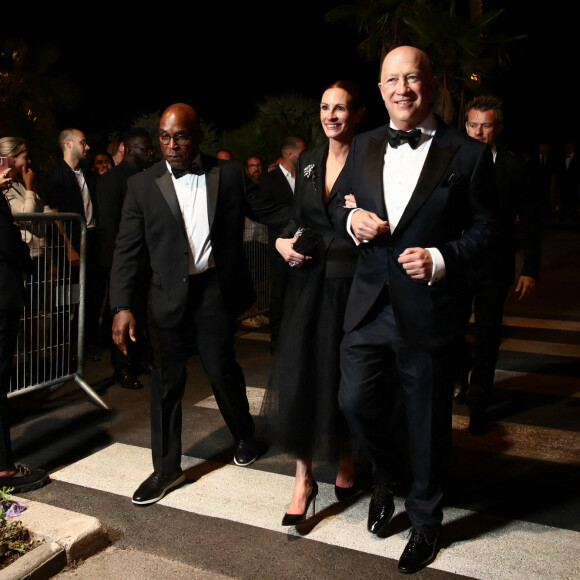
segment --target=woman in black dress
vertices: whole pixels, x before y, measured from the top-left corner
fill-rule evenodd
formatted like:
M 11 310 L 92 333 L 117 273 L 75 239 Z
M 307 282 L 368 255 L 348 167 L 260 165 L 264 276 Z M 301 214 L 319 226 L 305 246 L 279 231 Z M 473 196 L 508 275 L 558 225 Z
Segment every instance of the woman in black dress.
M 340 379 L 339 356 L 343 317 L 357 255 L 356 246 L 333 230 L 331 218 L 337 199 L 335 185 L 344 165 L 356 128 L 364 113 L 357 86 L 347 81 L 339 81 L 326 88 L 321 100 L 320 119 L 329 143 L 319 148 L 302 152 L 298 160 L 294 199 L 295 219 L 276 241 L 276 248 L 292 269 L 286 292 L 282 328 L 265 404 L 266 411 L 274 417 L 277 433 L 284 450 L 297 457 L 295 485 L 291 502 L 281 525 L 294 525 L 305 520 L 308 509 L 319 491 L 312 472 L 312 457 L 339 462 L 335 488 L 338 500 L 348 497 L 354 490 L 354 466 L 351 456 L 347 426 L 339 410 L 337 398 Z M 307 256 L 293 249 L 299 238 L 294 234 L 299 226 L 308 229 L 301 241 L 309 237 L 315 240 L 315 250 Z

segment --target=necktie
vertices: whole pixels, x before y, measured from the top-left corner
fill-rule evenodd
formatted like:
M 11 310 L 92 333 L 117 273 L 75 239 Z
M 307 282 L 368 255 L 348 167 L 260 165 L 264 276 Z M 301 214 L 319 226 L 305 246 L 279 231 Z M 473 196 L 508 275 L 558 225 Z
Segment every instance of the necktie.
M 412 131 L 407 132 L 389 127 L 388 130 L 388 141 L 390 146 L 396 148 L 403 143 L 408 143 L 412 149 L 416 149 L 419 143 L 421 135 L 421 130 L 417 128 L 410 130 Z
M 203 170 L 200 165 L 194 162 L 188 168 L 182 169 L 178 169 L 172 168 L 172 175 L 177 179 L 178 179 L 187 174 L 203 175 Z

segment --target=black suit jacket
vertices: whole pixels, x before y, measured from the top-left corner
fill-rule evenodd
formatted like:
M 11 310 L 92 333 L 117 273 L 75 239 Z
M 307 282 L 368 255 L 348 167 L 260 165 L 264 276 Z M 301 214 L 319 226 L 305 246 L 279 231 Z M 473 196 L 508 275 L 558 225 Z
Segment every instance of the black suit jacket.
M 160 328 L 173 328 L 180 324 L 188 298 L 188 279 L 189 247 L 184 223 L 171 177 L 164 160 L 145 171 L 130 178 L 114 253 L 111 273 L 110 296 L 110 307 L 131 306 L 134 287 L 139 268 L 141 251 L 147 249 L 152 272 L 149 295 L 149 323 Z M 263 194 L 249 180 L 238 162 L 218 159 L 201 153 L 201 162 L 206 178 L 211 245 L 220 287 L 226 306 L 233 315 L 238 315 L 250 306 L 255 296 L 243 247 L 244 216 L 267 225 L 282 225 L 292 217 L 291 209 Z
M 501 236 L 501 247 L 495 258 L 490 264 L 487 276 L 490 280 L 509 285 L 514 282 L 515 274 L 516 239 L 516 219 L 518 219 L 517 229 L 520 235 L 524 260 L 521 274 L 537 279 L 539 274 L 541 251 L 541 221 L 539 205 L 531 190 L 529 173 L 524 162 L 518 159 L 505 149 L 498 148 L 495 161 L 496 180 L 499 199 L 499 232 Z
M 259 182 L 260 189 L 266 195 L 274 199 L 280 204 L 284 204 L 289 207 L 293 207 L 294 201 L 294 193 L 286 177 L 278 165 L 276 168 L 262 176 Z M 280 227 L 269 227 L 269 245 L 275 253 L 275 239 L 280 236 Z
M 460 336 L 463 328 L 458 301 L 467 268 L 484 260 L 496 240 L 497 199 L 492 155 L 488 147 L 439 121 L 438 127 L 414 192 L 394 232 L 387 232 L 369 243 L 362 244 L 345 316 L 345 331 L 351 331 L 366 319 L 384 287 L 388 282 L 393 310 L 402 337 L 410 347 L 431 350 L 446 348 Z M 340 201 L 334 215 L 334 225 L 339 231 L 346 232 L 346 221 L 349 211 L 341 207 L 345 194 L 354 193 L 358 207 L 374 212 L 383 219 L 387 218 L 383 195 L 383 170 L 387 131 L 387 125 L 354 138 L 338 187 Z M 436 248 L 441 251 L 446 267 L 445 279 L 430 285 L 424 280 L 413 280 L 396 260 L 404 250 L 411 247 Z
M 54 169 L 47 180 L 46 189 L 46 201 L 51 208 L 63 213 L 74 213 L 79 214 L 86 219 L 84 206 L 80 187 L 74 172 L 63 159 Z M 98 224 L 98 206 L 96 194 L 96 178 L 95 174 L 83 167 L 81 167 L 82 174 L 87 184 L 93 208 L 93 216 L 96 224 Z M 80 248 L 80 229 L 77 222 L 73 222 L 72 237 L 72 244 L 78 252 Z
M 22 308 L 25 302 L 25 290 L 23 278 L 23 273 L 32 273 L 32 264 L 28 246 L 22 239 L 19 228 L 14 223 L 14 219 L 4 195 L 0 192 L 0 309 L 7 310 Z
M 123 159 L 119 164 L 109 170 L 97 180 L 96 189 L 96 194 L 99 210 L 98 228 L 101 242 L 101 250 L 100 255 L 101 265 L 110 268 L 112 264 L 113 252 L 121 218 L 121 214 L 127 188 L 127 182 L 130 177 L 140 172 L 139 167 Z

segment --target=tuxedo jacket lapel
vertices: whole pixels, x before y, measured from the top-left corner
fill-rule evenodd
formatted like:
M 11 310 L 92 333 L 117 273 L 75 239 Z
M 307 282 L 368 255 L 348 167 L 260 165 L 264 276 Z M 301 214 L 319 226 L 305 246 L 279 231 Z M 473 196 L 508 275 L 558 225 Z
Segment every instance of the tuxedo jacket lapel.
M 383 184 L 383 177 L 384 157 L 386 150 L 387 143 L 386 132 L 384 138 L 380 140 L 376 140 L 372 138 L 369 139 L 367 150 L 367 176 L 369 188 L 376 205 L 379 210 L 380 217 L 386 218 L 386 208 L 384 199 Z
M 206 180 L 207 201 L 208 217 L 209 227 L 211 232 L 213 222 L 215 217 L 218 195 L 220 172 L 219 167 L 212 165 L 210 168 L 205 162 L 205 156 L 204 158 L 204 168 Z
M 453 159 L 459 147 L 458 145 L 452 146 L 446 144 L 440 139 L 436 133 L 426 158 L 425 162 L 414 191 L 402 215 L 393 235 L 402 230 L 436 188 L 446 170 Z
M 185 227 L 180 207 L 177 198 L 170 173 L 167 170 L 165 173 L 157 178 L 156 182 L 164 198 L 177 222 L 185 232 Z

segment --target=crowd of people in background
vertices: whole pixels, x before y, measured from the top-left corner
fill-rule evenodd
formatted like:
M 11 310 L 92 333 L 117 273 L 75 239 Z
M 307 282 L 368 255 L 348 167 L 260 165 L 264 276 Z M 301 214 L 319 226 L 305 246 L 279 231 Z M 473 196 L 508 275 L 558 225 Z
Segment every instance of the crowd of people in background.
M 486 412 L 492 390 L 506 296 L 514 281 L 516 296 L 525 300 L 540 278 L 541 232 L 545 226 L 577 227 L 580 175 L 573 142 L 566 143 L 561 156 L 546 142 L 518 159 L 502 141 L 505 120 L 502 100 L 495 95 L 481 95 L 466 106 L 465 132 L 446 126 L 431 110 L 436 85 L 427 55 L 412 47 L 398 47 L 384 57 L 379 86 L 391 122 L 372 131 L 356 134 L 365 110 L 357 85 L 342 80 L 328 86 L 321 95 L 320 120 L 327 141 L 315 148 L 301 136 L 285 135 L 276 161 L 253 153 L 238 161 L 227 148 L 206 154 L 198 114 L 191 106 L 177 102 L 163 111 L 157 136 L 135 126 L 94 154 L 81 128 L 64 128 L 58 137 L 62 158 L 46 178 L 44 190 L 36 191 L 32 157 L 27 142 L 15 135 L 0 138 L 1 171 L 0 310 L 1 388 L 0 484 L 24 493 L 50 481 L 45 471 L 16 466 L 12 459 L 6 396 L 23 293 L 22 276 L 31 271 L 30 259 L 43 260 L 47 241 L 16 227 L 14 214 L 27 211 L 80 214 L 87 228 L 85 337 L 87 357 L 97 359 L 108 350 L 114 379 L 124 389 L 142 389 L 140 375 L 150 373 L 153 474 L 132 495 L 135 506 L 152 505 L 186 480 L 181 467 L 181 402 L 186 384 L 185 362 L 192 353 L 199 355 L 234 443 L 233 461 L 244 468 L 258 459 L 261 451 L 250 415 L 243 373 L 234 356 L 234 333 L 239 316 L 250 311 L 256 294 L 245 255 L 256 244 L 268 244 L 270 269 L 269 329 L 271 334 L 272 371 L 262 412 L 274 420 L 272 435 L 296 460 L 296 479 L 282 525 L 303 524 L 319 493 L 312 466 L 314 457 L 337 463 L 336 500 L 351 498 L 369 485 L 372 489 L 367 528 L 371 534 L 384 534 L 394 513 L 394 494 L 403 489 L 413 530 L 398 567 L 410 574 L 433 562 L 441 543 L 443 465 L 450 442 L 452 400 L 466 399 L 470 409 L 469 431 L 478 436 L 494 428 Z M 80 229 L 75 226 L 64 240 L 69 263 L 79 267 Z M 468 348 L 464 338 L 473 313 L 476 341 Z M 523 270 L 515 272 L 515 256 L 523 248 Z M 410 474 L 403 469 L 403 444 L 410 458 Z M 153 139 L 160 142 L 162 159 L 154 159 Z M 252 324 L 262 327 L 267 319 L 252 317 Z

